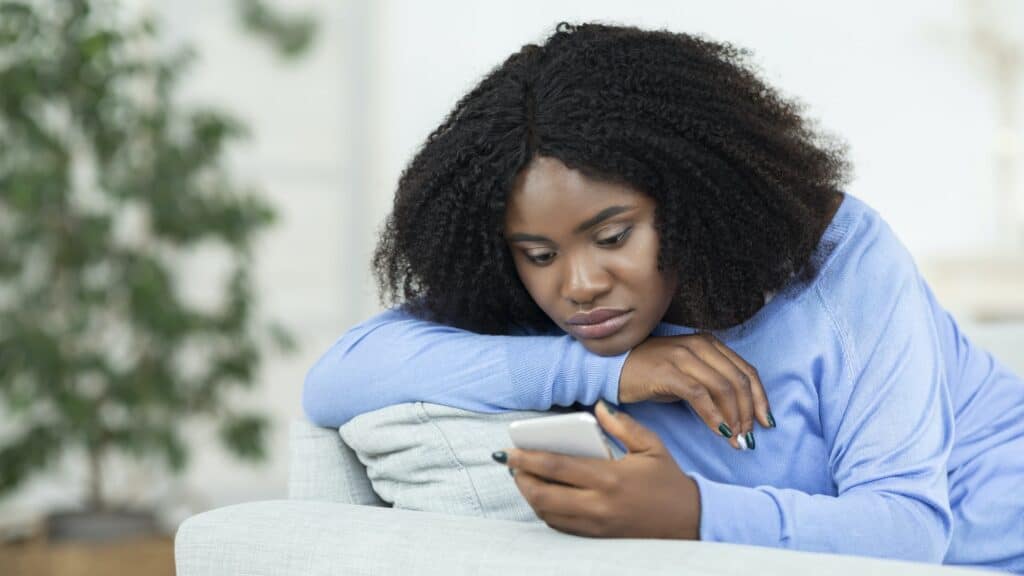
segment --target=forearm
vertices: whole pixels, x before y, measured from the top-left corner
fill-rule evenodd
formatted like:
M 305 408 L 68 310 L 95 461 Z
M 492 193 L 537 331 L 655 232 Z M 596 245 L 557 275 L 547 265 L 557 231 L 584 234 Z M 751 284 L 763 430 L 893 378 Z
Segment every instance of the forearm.
M 952 528 L 952 517 L 942 490 L 912 494 L 887 491 L 857 490 L 838 496 L 812 495 L 793 489 L 781 489 L 768 486 L 753 488 L 713 482 L 695 475 L 701 494 L 701 515 L 700 538 L 706 540 L 786 548 L 798 550 L 851 554 L 940 563 L 947 549 Z
M 487 336 L 417 319 L 399 311 L 388 311 L 353 328 L 334 344 L 309 372 L 304 385 L 303 406 L 310 420 L 319 425 L 337 427 L 359 414 L 403 402 L 422 401 L 448 405 L 481 412 L 497 412 L 507 410 L 549 410 L 553 405 L 592 404 L 601 398 L 617 402 L 619 373 L 625 356 L 603 357 L 592 354 L 569 336 Z

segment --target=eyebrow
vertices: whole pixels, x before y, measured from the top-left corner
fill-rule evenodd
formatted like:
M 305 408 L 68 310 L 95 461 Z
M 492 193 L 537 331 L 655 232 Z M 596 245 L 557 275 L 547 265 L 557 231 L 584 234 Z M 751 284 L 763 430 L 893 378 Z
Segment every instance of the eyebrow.
M 636 208 L 635 205 L 626 206 L 624 205 L 617 205 L 605 208 L 592 217 L 579 224 L 573 231 L 574 234 L 579 234 L 616 215 Z M 506 236 L 508 242 L 534 241 L 549 242 L 551 240 L 543 236 L 529 234 L 517 233 Z

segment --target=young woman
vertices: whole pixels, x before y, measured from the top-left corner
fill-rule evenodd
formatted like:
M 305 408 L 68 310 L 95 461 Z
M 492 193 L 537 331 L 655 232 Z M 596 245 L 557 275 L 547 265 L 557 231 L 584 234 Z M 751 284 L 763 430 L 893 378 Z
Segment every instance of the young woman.
M 744 51 L 688 35 L 611 26 L 562 24 L 544 44 L 523 46 L 463 97 L 405 170 L 373 263 L 380 283 L 396 307 L 349 330 L 313 368 L 304 387 L 304 409 L 315 424 L 336 427 L 358 414 L 405 401 L 434 402 L 484 412 L 612 403 L 595 411 L 605 429 L 630 450 L 623 459 L 609 462 L 517 450 L 494 454 L 509 467 L 522 494 L 547 524 L 569 533 L 610 537 L 688 538 L 1024 570 L 1024 383 L 967 338 L 933 296 L 911 257 L 877 212 L 841 190 L 847 170 L 841 147 L 817 137 L 794 104 L 763 83 L 746 65 Z

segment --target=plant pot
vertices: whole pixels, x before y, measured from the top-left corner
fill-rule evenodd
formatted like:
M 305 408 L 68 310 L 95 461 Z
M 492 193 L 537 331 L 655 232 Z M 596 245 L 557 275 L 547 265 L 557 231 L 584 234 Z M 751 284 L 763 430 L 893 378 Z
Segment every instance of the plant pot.
M 112 542 L 131 538 L 150 537 L 161 534 L 157 520 L 152 511 L 146 510 L 80 510 L 50 513 L 46 519 L 46 537 L 49 542 Z

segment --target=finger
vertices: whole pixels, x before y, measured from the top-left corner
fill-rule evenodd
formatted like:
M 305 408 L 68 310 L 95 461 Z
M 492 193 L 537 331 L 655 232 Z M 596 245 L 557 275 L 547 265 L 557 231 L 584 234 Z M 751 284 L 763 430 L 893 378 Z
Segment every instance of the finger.
M 546 514 L 542 519 L 548 526 L 558 531 L 574 535 L 588 537 L 603 537 L 603 527 L 592 519 L 578 516 L 558 514 Z
M 578 488 L 601 488 L 606 485 L 608 472 L 604 467 L 610 462 L 604 460 L 566 455 L 549 452 L 512 449 L 508 451 L 507 465 L 518 472 L 522 470 L 532 475 Z
M 766 392 L 757 370 L 738 354 L 716 338 L 711 342 L 732 361 L 734 365 L 745 373 L 749 380 L 755 415 L 764 428 L 774 428 L 776 424 L 772 414 Z
M 695 381 L 699 387 L 705 390 L 717 407 L 719 413 L 725 416 L 725 419 L 714 423 L 713 429 L 717 429 L 721 422 L 726 422 L 729 428 L 733 434 L 740 434 L 742 430 L 736 393 L 728 379 L 701 359 L 696 353 L 688 348 L 682 347 L 679 349 L 679 360 L 678 369 L 689 376 Z
M 696 344 L 694 351 L 699 357 L 725 377 L 733 388 L 736 398 L 739 414 L 739 434 L 753 431 L 754 411 L 754 404 L 752 396 L 750 380 L 746 373 L 739 369 L 729 356 L 721 350 L 726 347 L 712 334 L 704 332 L 704 340 L 695 341 L 704 344 Z
M 514 481 L 519 491 L 527 502 L 539 517 L 543 518 L 551 514 L 557 514 L 569 516 L 586 515 L 593 504 L 593 492 L 570 486 L 550 482 L 527 471 L 515 468 Z
M 638 422 L 624 411 L 617 409 L 611 404 L 601 400 L 595 414 L 602 428 L 625 446 L 630 453 L 657 452 L 662 448 L 663 444 L 655 433 Z
M 697 414 L 713 432 L 726 438 L 733 447 L 740 448 L 735 438 L 737 433 L 726 423 L 726 418 L 718 408 L 706 388 L 689 375 L 677 371 L 665 385 L 666 386 L 677 391 L 677 396 L 686 400 Z

